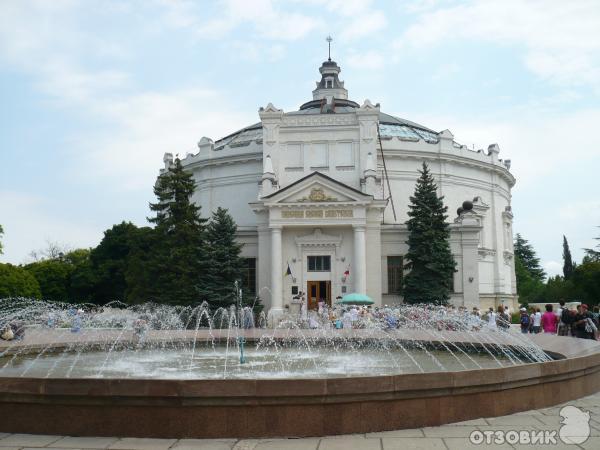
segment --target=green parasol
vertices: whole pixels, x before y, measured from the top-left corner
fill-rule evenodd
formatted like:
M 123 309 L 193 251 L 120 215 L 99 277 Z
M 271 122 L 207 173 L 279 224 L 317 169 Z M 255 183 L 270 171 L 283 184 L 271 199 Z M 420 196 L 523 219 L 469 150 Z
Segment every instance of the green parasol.
M 343 296 L 343 298 L 337 303 L 344 305 L 371 305 L 375 303 L 371 298 L 366 295 L 357 293 L 351 293 Z

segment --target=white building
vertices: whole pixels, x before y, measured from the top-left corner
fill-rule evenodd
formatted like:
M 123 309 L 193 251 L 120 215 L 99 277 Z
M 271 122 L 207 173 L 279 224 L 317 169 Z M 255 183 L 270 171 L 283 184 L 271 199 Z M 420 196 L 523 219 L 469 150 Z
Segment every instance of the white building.
M 516 180 L 509 171 L 511 161 L 498 159 L 499 145 L 491 144 L 486 151 L 472 151 L 456 143 L 450 131 L 437 132 L 418 124 L 386 114 L 368 100 L 361 105 L 348 99 L 348 93 L 339 77 L 340 67 L 329 59 L 319 69 L 322 76 L 311 99 L 296 111 L 285 112 L 269 104 L 257 112 L 261 121 L 216 141 L 204 136 L 198 144 L 199 152 L 187 156 L 181 163 L 194 175 L 197 185 L 194 201 L 201 206 L 205 216 L 220 206 L 228 209 L 239 226 L 239 236 L 248 265 L 248 283 L 261 298 L 267 310 L 279 311 L 292 303 L 292 297 L 299 292 L 306 292 L 311 308 L 321 298 L 331 303 L 337 296 L 352 292 L 366 293 L 378 304 L 389 304 L 401 301 L 403 255 L 407 252 L 407 207 L 423 161 L 428 164 L 449 209 L 451 224 L 451 248 L 457 263 L 452 300 L 456 305 L 488 307 L 504 303 L 513 307 L 516 300 L 516 290 L 512 240 L 511 190 Z M 461 214 L 454 214 L 464 201 L 472 201 L 473 208 Z M 165 154 L 165 168 L 173 162 L 172 154 Z

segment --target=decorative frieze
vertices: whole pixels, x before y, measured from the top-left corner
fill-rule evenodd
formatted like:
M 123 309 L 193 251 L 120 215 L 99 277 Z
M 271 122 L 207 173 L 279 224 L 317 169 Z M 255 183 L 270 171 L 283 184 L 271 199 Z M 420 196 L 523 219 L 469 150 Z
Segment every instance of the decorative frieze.
M 283 126 L 320 126 L 343 125 L 357 125 L 358 123 L 355 115 L 351 114 L 321 114 L 319 115 L 304 115 L 284 116 L 282 123 Z

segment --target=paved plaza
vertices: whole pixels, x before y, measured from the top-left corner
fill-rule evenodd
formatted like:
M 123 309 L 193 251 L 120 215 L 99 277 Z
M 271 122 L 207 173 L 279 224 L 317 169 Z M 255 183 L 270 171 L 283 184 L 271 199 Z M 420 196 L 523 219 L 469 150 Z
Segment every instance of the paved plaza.
M 350 450 L 398 450 L 403 449 L 459 450 L 472 448 L 523 449 L 531 448 L 566 449 L 600 449 L 600 392 L 559 406 L 537 410 L 533 410 L 502 417 L 484 418 L 436 427 L 401 430 L 376 433 L 309 438 L 267 439 L 151 439 L 104 437 L 73 437 L 0 433 L 0 450 L 49 448 L 56 450 L 64 449 L 159 450 Z M 580 445 L 562 443 L 557 433 L 557 443 L 545 445 L 471 444 L 468 438 L 472 432 L 478 430 L 484 432 L 489 430 L 505 432 L 510 430 L 523 431 L 557 431 L 561 428 L 559 412 L 564 405 L 573 405 L 590 412 L 590 437 Z

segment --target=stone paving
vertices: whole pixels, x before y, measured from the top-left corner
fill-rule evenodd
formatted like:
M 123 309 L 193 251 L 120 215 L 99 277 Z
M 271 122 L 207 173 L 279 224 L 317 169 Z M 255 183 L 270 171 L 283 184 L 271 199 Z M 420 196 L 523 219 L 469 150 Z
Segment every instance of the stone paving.
M 324 437 L 320 438 L 276 439 L 156 439 L 101 437 L 73 437 L 0 433 L 0 450 L 16 449 L 23 450 L 44 448 L 58 450 L 64 449 L 155 450 L 354 450 L 362 450 L 458 450 L 479 448 L 512 449 L 523 449 L 544 448 L 560 450 L 565 449 L 600 449 L 600 392 L 556 407 L 528 411 L 501 417 L 477 419 L 443 426 L 362 434 Z M 561 427 L 559 413 L 561 406 L 572 405 L 590 412 L 590 437 L 580 445 L 564 444 L 557 435 L 558 443 L 545 445 L 509 444 L 476 445 L 469 442 L 469 436 L 474 431 L 556 431 Z M 0 417 L 0 431 L 2 426 Z

